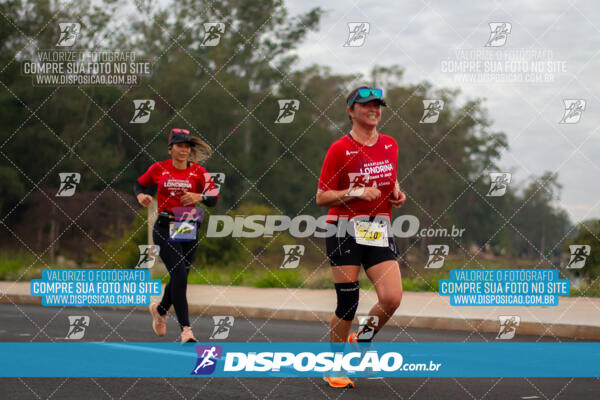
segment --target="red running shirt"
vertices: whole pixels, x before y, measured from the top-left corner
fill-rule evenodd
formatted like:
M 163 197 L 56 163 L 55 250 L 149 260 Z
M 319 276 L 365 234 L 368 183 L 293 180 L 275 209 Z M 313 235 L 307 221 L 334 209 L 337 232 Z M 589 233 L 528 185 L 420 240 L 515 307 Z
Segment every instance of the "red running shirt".
M 378 199 L 373 201 L 358 199 L 339 205 L 331 207 L 328 216 L 346 216 L 350 218 L 357 216 L 384 216 L 391 219 L 391 205 L 388 200 L 395 186 L 398 154 L 398 147 L 394 138 L 379 133 L 378 141 L 372 146 L 362 145 L 350 136 L 346 135 L 333 143 L 326 154 L 318 184 L 318 188 L 325 191 L 330 190 L 343 190 L 353 187 L 377 187 L 383 195 Z
M 158 212 L 165 211 L 173 212 L 172 207 L 184 207 L 179 198 L 186 192 L 203 193 L 211 188 L 205 188 L 206 184 L 204 174 L 208 172 L 200 165 L 192 163 L 185 169 L 178 169 L 174 167 L 171 160 L 165 160 L 153 164 L 138 180 L 139 185 L 146 187 L 156 184 L 158 188 L 157 192 Z

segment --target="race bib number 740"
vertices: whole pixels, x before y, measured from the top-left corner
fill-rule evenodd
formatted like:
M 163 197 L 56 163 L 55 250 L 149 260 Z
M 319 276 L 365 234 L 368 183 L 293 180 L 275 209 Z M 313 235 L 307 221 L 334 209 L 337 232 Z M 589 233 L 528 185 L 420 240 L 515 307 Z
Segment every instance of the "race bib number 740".
M 378 222 L 360 221 L 354 221 L 354 235 L 356 243 L 369 246 L 382 247 L 388 247 L 388 240 L 387 225 Z

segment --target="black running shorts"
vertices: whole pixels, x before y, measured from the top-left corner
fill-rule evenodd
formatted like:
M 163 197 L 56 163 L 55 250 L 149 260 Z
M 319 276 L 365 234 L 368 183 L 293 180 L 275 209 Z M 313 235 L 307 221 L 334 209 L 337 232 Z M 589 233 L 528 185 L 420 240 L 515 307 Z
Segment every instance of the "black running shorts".
M 346 235 L 341 237 L 334 235 L 326 238 L 326 250 L 331 266 L 354 265 L 363 266 L 365 270 L 381 262 L 391 260 L 396 260 L 398 255 L 398 249 L 394 237 L 390 235 L 388 238 L 389 247 L 378 247 L 365 245 L 357 243 L 352 235 L 346 233 Z

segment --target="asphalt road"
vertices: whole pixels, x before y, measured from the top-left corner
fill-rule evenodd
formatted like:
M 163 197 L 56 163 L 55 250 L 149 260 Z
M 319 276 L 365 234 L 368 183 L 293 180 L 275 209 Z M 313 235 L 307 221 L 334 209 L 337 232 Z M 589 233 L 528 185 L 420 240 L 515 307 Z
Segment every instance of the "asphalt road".
M 334 389 L 318 378 L 252 378 L 234 379 L 212 378 L 27 378 L 0 379 L 0 398 L 7 399 L 264 399 L 362 399 L 366 398 L 391 399 L 598 399 L 600 395 L 600 379 L 538 378 L 391 378 L 378 379 L 358 378 L 354 389 Z M 90 322 L 82 341 L 142 342 L 177 340 L 177 327 L 173 318 L 169 320 L 167 338 L 157 338 L 151 329 L 149 314 L 142 312 L 105 310 L 101 308 L 53 308 L 34 306 L 0 304 L 0 342 L 39 342 L 64 341 L 69 327 L 68 316 L 90 316 Z M 238 317 L 227 341 L 326 341 L 327 324 L 314 322 L 249 319 Z M 495 335 L 454 331 L 419 329 L 403 329 L 387 326 L 377 337 L 378 341 L 418 342 L 437 341 L 495 341 Z M 199 341 L 208 341 L 213 327 L 212 317 L 192 316 L 192 326 Z M 537 341 L 538 337 L 516 335 L 514 341 Z

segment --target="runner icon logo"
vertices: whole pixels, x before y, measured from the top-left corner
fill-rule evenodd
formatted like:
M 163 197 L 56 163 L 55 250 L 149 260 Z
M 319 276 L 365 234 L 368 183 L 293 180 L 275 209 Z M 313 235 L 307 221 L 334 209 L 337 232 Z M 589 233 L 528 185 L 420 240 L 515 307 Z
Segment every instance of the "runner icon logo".
M 490 188 L 486 196 L 489 197 L 500 197 L 504 195 L 509 184 L 511 180 L 512 175 L 509 173 L 490 173 Z
M 65 173 L 59 173 L 60 185 L 59 189 L 56 195 L 58 197 L 68 197 L 73 196 L 76 190 L 78 184 L 80 183 L 81 175 L 80 173 L 74 173 L 69 172 Z
M 197 207 L 185 206 L 183 207 L 173 207 L 172 209 L 175 220 L 170 222 L 169 227 L 169 241 L 188 241 L 197 239 L 198 225 L 203 221 L 204 211 L 203 207 Z
M 423 100 L 424 110 L 423 115 L 419 123 L 437 123 L 440 113 L 443 109 L 444 105 L 444 101 L 439 99 L 433 99 L 429 100 Z
M 274 123 L 289 123 L 293 122 L 296 113 L 299 109 L 299 104 L 300 104 L 299 100 L 293 99 L 282 99 L 278 100 L 279 110 L 278 115 Z
M 194 222 L 199 223 L 203 221 L 204 211 L 202 207 L 198 206 L 194 207 L 190 206 L 185 206 L 181 207 L 173 207 L 172 209 L 174 217 L 179 221 L 189 223 Z
M 284 259 L 280 267 L 282 269 L 293 269 L 298 267 L 300 260 L 301 256 L 303 256 L 305 251 L 305 245 L 283 245 L 284 255 Z
M 363 173 L 348 173 L 349 181 L 349 190 L 346 196 L 360 196 L 364 193 L 364 189 L 367 185 L 369 181 L 369 174 Z
M 200 46 L 211 47 L 217 46 L 220 42 L 221 35 L 225 34 L 225 24 L 220 22 L 214 22 L 212 23 L 205 23 L 203 24 L 205 32 L 205 35 L 202 42 Z
M 80 24 L 73 22 L 67 22 L 65 23 L 59 23 L 60 36 L 56 44 L 57 47 L 69 47 L 73 45 L 77 39 L 80 33 Z
M 520 326 L 520 316 L 499 316 L 500 326 L 499 332 L 496 338 L 502 340 L 509 340 L 513 338 L 516 332 L 516 327 Z
M 579 122 L 584 110 L 586 106 L 586 101 L 583 99 L 563 99 L 565 109 L 563 117 L 559 122 L 561 124 L 574 124 Z
M 490 36 L 488 40 L 485 45 L 485 47 L 501 47 L 505 45 L 508 36 L 511 32 L 512 24 L 508 22 L 493 22 L 489 24 L 490 32 Z
M 574 244 L 576 245 L 569 245 L 570 255 L 570 259 L 566 267 L 568 269 L 580 269 L 584 267 L 586 262 L 587 256 L 589 256 L 591 249 L 590 245 L 580 245 Z
M 65 339 L 75 340 L 82 339 L 84 336 L 86 327 L 89 327 L 90 317 L 88 316 L 68 316 L 69 324 L 69 329 Z
M 160 252 L 160 246 L 156 245 L 138 245 L 139 250 L 140 252 L 140 256 L 138 262 L 135 267 L 136 268 L 148 269 L 153 267 L 157 257 Z
M 357 335 L 357 340 L 370 340 L 373 338 L 375 330 L 378 326 L 378 316 L 358 316 L 359 323 L 359 327 Z
M 425 266 L 425 269 L 438 269 L 442 267 L 444 263 L 446 257 L 449 253 L 449 245 L 427 245 L 429 254 L 428 260 Z
M 214 328 L 212 333 L 209 339 L 220 340 L 226 339 L 229 335 L 230 331 L 233 326 L 234 322 L 234 316 L 213 316 Z
M 207 196 L 215 196 L 219 195 L 221 187 L 224 183 L 226 175 L 223 172 L 209 173 L 208 172 L 204 174 L 205 183 L 203 193 Z
M 151 99 L 137 99 L 133 100 L 134 106 L 134 114 L 130 122 L 131 123 L 147 123 L 149 120 L 151 112 L 155 109 L 155 101 Z
M 370 31 L 370 24 L 367 22 L 349 22 L 348 27 L 349 33 L 348 38 L 344 44 L 344 47 L 361 47 L 365 42 L 367 36 Z
M 211 346 L 201 345 L 195 347 L 198 356 L 195 368 L 191 373 L 191 375 L 210 375 L 215 371 L 218 359 L 220 359 L 222 355 L 222 346 Z

